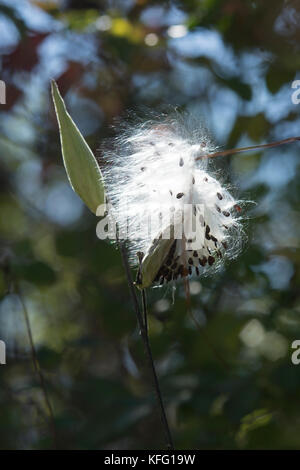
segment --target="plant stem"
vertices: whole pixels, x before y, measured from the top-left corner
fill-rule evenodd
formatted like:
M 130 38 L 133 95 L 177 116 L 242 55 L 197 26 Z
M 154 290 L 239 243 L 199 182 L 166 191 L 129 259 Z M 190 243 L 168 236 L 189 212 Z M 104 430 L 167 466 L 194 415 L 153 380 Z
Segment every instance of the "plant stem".
M 208 154 L 200 156 L 199 156 L 195 159 L 198 160 L 202 158 L 211 158 L 221 156 L 225 156 L 229 155 L 234 154 L 251 151 L 253 150 L 267 148 L 271 148 L 282 145 L 298 141 L 300 141 L 300 137 L 292 137 L 278 141 L 272 142 L 271 143 L 252 146 L 245 147 L 234 149 L 230 149 L 213 153 Z
M 146 355 L 151 373 L 155 392 L 160 410 L 161 418 L 168 449 L 173 450 L 174 448 L 173 442 L 169 427 L 163 402 L 158 379 L 153 359 L 151 348 L 148 336 L 147 320 L 146 299 L 144 289 L 142 292 L 143 314 L 142 314 L 138 300 L 135 287 L 132 278 L 128 260 L 126 247 L 124 242 L 121 242 L 117 237 L 117 241 L 119 246 L 126 275 L 130 292 L 136 315 L 138 324 L 143 341 Z
M 154 386 L 161 413 L 161 418 L 163 426 L 165 431 L 165 435 L 167 442 L 167 446 L 169 450 L 174 450 L 174 446 L 166 415 L 163 401 L 162 396 L 159 385 L 159 383 L 154 363 L 148 335 L 147 307 L 146 298 L 146 294 L 145 289 L 142 289 L 141 295 L 142 297 L 143 312 L 144 316 L 145 337 L 144 342 L 145 340 L 145 345 L 149 359 L 150 366 L 152 371 Z
M 36 349 L 34 344 L 31 326 L 28 311 L 19 287 L 17 282 L 15 280 L 15 290 L 19 298 L 23 311 L 25 321 L 30 345 L 31 353 L 35 371 L 39 379 L 46 406 L 48 410 L 49 416 L 49 425 L 53 440 L 53 445 L 54 449 L 58 449 L 58 442 L 54 416 L 50 400 L 48 394 L 45 381 L 40 366 L 37 356 Z

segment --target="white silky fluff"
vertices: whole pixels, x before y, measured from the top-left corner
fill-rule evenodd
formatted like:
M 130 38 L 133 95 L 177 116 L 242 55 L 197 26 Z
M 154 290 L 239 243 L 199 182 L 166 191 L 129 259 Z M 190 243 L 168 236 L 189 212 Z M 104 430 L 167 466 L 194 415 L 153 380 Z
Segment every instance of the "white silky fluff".
M 117 221 L 121 233 L 128 228 L 129 235 L 131 259 L 134 264 L 138 264 L 137 252 L 148 253 L 154 237 L 158 238 L 162 231 L 161 220 L 166 221 L 172 210 L 182 209 L 184 204 L 204 205 L 204 218 L 201 222 L 204 242 L 199 250 L 189 250 L 188 243 L 178 242 L 171 255 L 172 261 L 168 262 L 169 267 L 157 274 L 156 280 L 162 283 L 194 271 L 198 274 L 206 274 L 219 268 L 225 258 L 235 258 L 241 250 L 243 235 L 240 213 L 242 202 L 236 200 L 222 184 L 211 174 L 209 158 L 196 158 L 216 151 L 209 138 L 206 131 L 201 128 L 195 120 L 186 114 L 175 113 L 172 117 L 166 116 L 132 125 L 126 125 L 115 139 L 109 141 L 103 155 L 108 162 L 104 174 L 109 201 L 113 207 L 113 216 Z M 155 211 L 159 211 L 160 216 L 151 221 L 151 234 L 149 230 L 149 218 Z M 200 217 L 195 206 L 193 217 Z M 173 265 L 172 274 L 168 271 Z

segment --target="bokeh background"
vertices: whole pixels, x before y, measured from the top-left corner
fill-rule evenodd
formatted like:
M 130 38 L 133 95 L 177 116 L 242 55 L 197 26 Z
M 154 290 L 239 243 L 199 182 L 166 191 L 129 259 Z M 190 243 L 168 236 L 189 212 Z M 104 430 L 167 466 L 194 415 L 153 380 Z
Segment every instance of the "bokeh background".
M 300 78 L 300 3 L 295 0 L 185 0 L 179 1 L 118 0 L 48 0 L 0 1 L 0 77 L 7 85 L 6 104 L 0 104 L 0 338 L 7 344 L 7 365 L 0 366 L 0 448 L 5 449 L 50 449 L 55 446 L 67 449 L 164 449 L 164 440 L 121 261 L 116 248 L 96 238 L 96 219 L 70 189 L 62 163 L 57 124 L 50 96 L 49 80 L 55 78 L 70 112 L 94 152 L 111 133 L 110 125 L 127 111 L 146 107 L 157 110 L 166 104 L 196 113 L 209 129 L 221 149 L 261 143 L 300 134 L 300 107 L 291 102 L 293 80 Z M 171 290 L 155 289 L 149 292 L 150 338 L 177 449 L 300 449 L 300 366 L 291 364 L 292 341 L 300 338 L 299 290 L 300 266 L 299 238 L 300 152 L 299 143 L 265 151 L 220 158 L 214 164 L 222 179 L 234 186 L 239 197 L 255 201 L 244 214 L 248 241 L 242 255 L 215 276 L 191 281 L 192 305 L 203 332 L 197 330 L 187 315 L 183 290 L 178 286 L 173 304 Z M 54 413 L 56 444 L 39 378 L 35 372 L 23 307 L 27 310 L 36 351 Z

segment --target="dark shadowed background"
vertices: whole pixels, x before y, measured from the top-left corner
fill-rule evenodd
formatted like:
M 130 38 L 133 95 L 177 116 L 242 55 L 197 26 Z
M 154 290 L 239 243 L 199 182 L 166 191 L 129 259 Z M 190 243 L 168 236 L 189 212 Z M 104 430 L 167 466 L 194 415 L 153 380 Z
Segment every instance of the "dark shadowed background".
M 221 149 L 254 144 L 300 135 L 300 105 L 292 104 L 292 82 L 300 76 L 300 7 L 298 1 L 220 0 L 153 1 L 143 0 L 106 1 L 52 0 L 0 1 L 0 78 L 7 86 L 6 104 L 0 104 L 0 339 L 7 343 L 7 364 L 0 366 L 0 448 L 5 449 L 53 449 L 53 433 L 38 376 L 34 372 L 23 308 L 27 307 L 34 343 L 53 410 L 58 447 L 72 449 L 117 449 L 164 448 L 164 441 L 126 282 L 118 250 L 96 237 L 96 219 L 70 189 L 62 162 L 57 123 L 50 98 L 49 79 L 55 78 L 73 118 L 94 152 L 111 132 L 112 119 L 141 106 L 157 109 L 168 104 L 197 114 L 205 122 Z M 177 448 L 236 449 L 300 449 L 300 366 L 291 364 L 292 342 L 300 337 L 300 315 L 299 294 L 300 262 L 299 241 L 300 147 L 298 143 L 265 151 L 220 158 L 214 163 L 225 181 L 233 184 L 239 197 L 257 202 L 245 215 L 248 242 L 242 255 L 216 276 L 191 281 L 193 307 L 204 331 L 199 332 L 188 317 L 182 287 L 178 287 L 173 305 L 171 291 L 156 289 L 149 291 L 150 339 Z

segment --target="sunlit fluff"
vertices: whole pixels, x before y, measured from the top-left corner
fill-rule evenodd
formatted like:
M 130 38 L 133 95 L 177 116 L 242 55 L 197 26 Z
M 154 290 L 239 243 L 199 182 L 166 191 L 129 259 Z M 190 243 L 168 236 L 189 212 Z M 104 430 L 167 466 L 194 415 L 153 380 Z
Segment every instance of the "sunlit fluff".
M 157 119 L 123 127 L 119 135 L 106 146 L 105 157 L 109 162 L 104 172 L 109 200 L 113 207 L 113 216 L 117 222 L 121 233 L 129 231 L 129 236 L 131 260 L 134 264 L 138 263 L 137 253 L 142 252 L 145 258 L 154 243 L 158 243 L 170 219 L 170 214 L 176 215 L 171 223 L 172 230 L 178 221 L 178 214 L 183 213 L 186 205 L 191 205 L 190 223 L 193 228 L 197 224 L 198 230 L 202 231 L 201 246 L 193 247 L 194 236 L 191 231 L 191 236 L 184 234 L 180 240 L 174 238 L 174 243 L 170 246 L 154 279 L 161 284 L 193 273 L 202 274 L 217 270 L 225 258 L 234 258 L 241 250 L 243 235 L 241 221 L 241 201 L 237 201 L 229 192 L 212 174 L 209 168 L 209 158 L 204 158 L 216 150 L 204 129 L 200 127 L 197 122 L 185 114 L 177 114 L 172 117 L 164 116 Z M 151 215 L 151 229 L 149 232 L 149 219 Z M 160 215 L 153 219 L 154 211 Z

